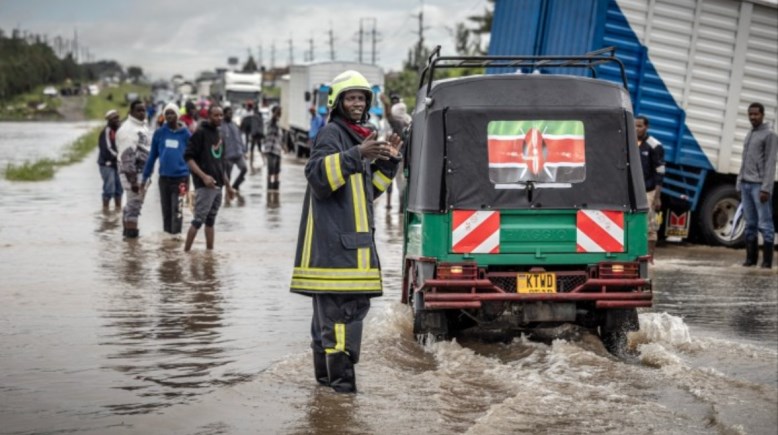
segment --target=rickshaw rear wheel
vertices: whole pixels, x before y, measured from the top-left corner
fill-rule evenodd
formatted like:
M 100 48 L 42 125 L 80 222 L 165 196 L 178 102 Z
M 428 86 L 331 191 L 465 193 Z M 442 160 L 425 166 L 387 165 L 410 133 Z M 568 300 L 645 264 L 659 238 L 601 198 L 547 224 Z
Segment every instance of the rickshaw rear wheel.
M 637 310 L 633 308 L 631 309 L 612 309 L 604 312 L 602 322 L 600 326 L 600 338 L 607 351 L 613 355 L 619 357 L 627 356 L 629 352 L 628 341 L 628 333 L 639 329 Z
M 444 341 L 449 339 L 449 332 L 447 318 L 444 311 L 421 310 L 414 312 L 414 325 L 413 332 L 418 343 L 425 344 L 431 341 Z

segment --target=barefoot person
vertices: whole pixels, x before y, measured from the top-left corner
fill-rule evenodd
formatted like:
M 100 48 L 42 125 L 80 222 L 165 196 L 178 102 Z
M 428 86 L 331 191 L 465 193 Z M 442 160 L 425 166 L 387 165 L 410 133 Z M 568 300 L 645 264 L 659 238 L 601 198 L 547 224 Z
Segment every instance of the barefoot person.
M 195 190 L 195 199 L 194 218 L 188 231 L 185 246 L 185 251 L 189 251 L 200 228 L 205 224 L 206 249 L 213 250 L 215 237 L 214 226 L 216 217 L 222 201 L 222 186 L 226 187 L 228 198 L 232 198 L 234 193 L 229 183 L 227 161 L 224 157 L 224 146 L 220 133 L 219 128 L 223 120 L 223 112 L 220 106 L 214 104 L 208 108 L 208 119 L 204 121 L 191 137 L 184 156 L 192 173 Z
M 145 121 L 146 115 L 146 110 L 142 101 L 136 100 L 131 103 L 129 116 L 117 132 L 117 145 L 120 153 L 119 170 L 122 185 L 127 194 L 127 200 L 123 212 L 124 236 L 127 240 L 139 237 L 138 221 L 144 199 L 142 172 L 149 154 L 150 137 L 147 125 Z
M 112 198 L 114 200 L 116 209 L 121 208 L 121 202 L 123 191 L 119 177 L 118 168 L 118 149 L 116 143 L 116 133 L 121 124 L 119 115 L 116 110 L 109 110 L 105 116 L 107 122 L 106 126 L 99 136 L 99 147 L 98 164 L 103 183 L 102 201 L 104 210 L 108 210 Z
M 191 135 L 186 125 L 179 121 L 178 116 L 179 110 L 178 106 L 171 102 L 164 107 L 163 112 L 166 122 L 153 133 L 150 154 L 145 166 L 143 174 L 144 180 L 150 180 L 156 160 L 159 159 L 159 181 L 160 197 L 164 231 L 169 234 L 180 234 L 182 229 L 182 214 L 181 205 L 182 199 L 188 190 L 189 174 L 189 168 L 184 158 L 184 153 Z

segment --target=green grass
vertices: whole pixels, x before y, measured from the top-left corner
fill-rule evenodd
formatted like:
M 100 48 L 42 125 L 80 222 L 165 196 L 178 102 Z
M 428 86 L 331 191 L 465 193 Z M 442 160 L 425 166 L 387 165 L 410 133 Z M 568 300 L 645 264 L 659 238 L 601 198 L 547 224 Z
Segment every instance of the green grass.
M 49 159 L 42 159 L 35 162 L 25 162 L 19 165 L 9 164 L 6 169 L 5 174 L 6 179 L 13 181 L 40 181 L 53 178 L 57 164 L 56 161 Z
M 43 90 L 47 85 L 39 85 L 29 92 L 24 94 L 18 95 L 6 101 L 0 101 L 0 120 L 18 120 L 41 119 L 59 119 L 61 116 L 57 110 L 62 104 L 62 99 L 60 96 L 50 97 L 43 95 Z M 39 106 L 45 102 L 45 107 L 38 109 Z M 61 85 L 53 85 L 58 91 Z
M 127 93 L 134 92 L 138 94 L 140 98 L 144 98 L 150 95 L 151 91 L 149 86 L 130 84 L 122 84 L 116 87 L 103 87 L 98 95 L 94 96 L 88 96 L 85 110 L 85 116 L 89 119 L 103 119 L 106 112 L 113 109 L 118 111 L 122 119 L 126 117 L 128 110 L 129 102 L 124 98 Z
M 67 148 L 62 158 L 55 160 L 46 158 L 31 162 L 25 162 L 18 165 L 12 164 L 8 164 L 5 171 L 5 179 L 12 181 L 42 181 L 52 179 L 58 167 L 68 165 L 82 161 L 98 144 L 98 138 L 104 127 L 100 126 L 81 136 Z

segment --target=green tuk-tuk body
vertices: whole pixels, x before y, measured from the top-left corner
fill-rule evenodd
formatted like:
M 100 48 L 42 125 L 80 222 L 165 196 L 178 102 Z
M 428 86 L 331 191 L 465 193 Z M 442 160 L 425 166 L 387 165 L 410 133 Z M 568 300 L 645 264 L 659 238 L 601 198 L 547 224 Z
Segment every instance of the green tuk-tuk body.
M 408 146 L 403 287 L 403 301 L 414 307 L 414 332 L 419 336 L 448 336 L 477 323 L 484 327 L 521 330 L 570 322 L 598 331 L 608 349 L 615 353 L 626 344 L 627 331 L 639 329 L 636 308 L 652 306 L 647 250 L 647 204 L 629 94 L 623 86 L 587 77 L 546 74 L 500 74 L 431 81 L 437 61 L 462 58 L 431 58 L 428 83 L 422 78 Z M 559 59 L 552 66 L 566 66 Z M 548 58 L 530 58 L 535 63 Z M 503 58 L 465 58 L 493 60 Z

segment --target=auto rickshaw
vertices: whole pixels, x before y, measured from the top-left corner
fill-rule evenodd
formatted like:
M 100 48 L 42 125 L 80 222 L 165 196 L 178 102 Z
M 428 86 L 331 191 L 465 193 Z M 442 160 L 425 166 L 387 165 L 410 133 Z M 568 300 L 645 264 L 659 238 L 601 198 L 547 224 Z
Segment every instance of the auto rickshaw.
M 648 275 L 647 236 L 647 203 L 626 76 L 613 48 L 576 56 L 467 56 L 441 57 L 438 46 L 422 70 L 407 150 L 407 177 L 402 302 L 413 308 L 415 336 L 447 338 L 471 326 L 524 332 L 571 322 L 597 333 L 610 353 L 619 354 L 627 345 L 627 333 L 639 329 L 637 308 L 652 307 L 652 288 Z M 520 73 L 478 75 L 435 80 L 435 73 L 444 68 L 509 68 Z M 621 85 L 595 77 L 600 70 L 621 78 Z M 557 74 L 570 68 L 591 72 L 591 76 Z

